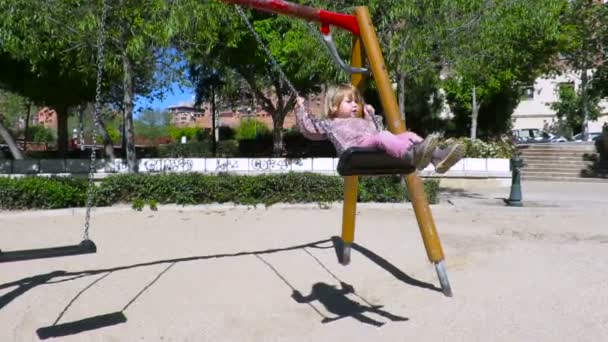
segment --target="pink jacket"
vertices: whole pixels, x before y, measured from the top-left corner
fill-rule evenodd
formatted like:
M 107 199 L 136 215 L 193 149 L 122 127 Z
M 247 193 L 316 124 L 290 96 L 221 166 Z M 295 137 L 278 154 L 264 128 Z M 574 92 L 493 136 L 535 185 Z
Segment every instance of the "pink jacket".
M 364 118 L 349 118 L 319 119 L 304 110 L 304 108 L 296 108 L 296 124 L 300 132 L 307 138 L 311 140 L 324 140 L 329 139 L 336 149 L 338 155 L 342 154 L 345 150 L 351 147 L 360 145 L 366 138 L 383 130 L 382 117 L 365 112 Z

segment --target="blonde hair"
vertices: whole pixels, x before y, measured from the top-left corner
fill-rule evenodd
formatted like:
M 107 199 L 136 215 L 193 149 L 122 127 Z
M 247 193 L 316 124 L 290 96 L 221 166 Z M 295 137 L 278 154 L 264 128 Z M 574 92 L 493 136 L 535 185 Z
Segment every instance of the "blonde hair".
M 362 106 L 362 97 L 358 89 L 354 86 L 350 84 L 342 84 L 344 85 L 332 86 L 326 91 L 324 102 L 323 111 L 323 117 L 332 119 L 335 118 L 337 112 L 342 101 L 346 98 L 353 100 L 358 103 L 361 108 Z

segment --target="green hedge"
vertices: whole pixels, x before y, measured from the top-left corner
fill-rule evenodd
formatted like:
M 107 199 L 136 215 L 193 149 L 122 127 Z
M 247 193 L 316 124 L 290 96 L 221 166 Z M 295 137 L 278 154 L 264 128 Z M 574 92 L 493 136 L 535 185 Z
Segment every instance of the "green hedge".
M 280 202 L 291 203 L 323 203 L 341 201 L 343 197 L 343 177 L 322 175 L 310 173 L 293 173 L 273 175 L 246 176 L 232 175 L 206 175 L 191 173 L 186 174 L 138 175 L 118 175 L 105 178 L 95 190 L 94 201 L 96 206 L 108 206 L 118 203 L 140 203 L 144 201 L 152 203 L 200 204 L 232 202 L 242 204 L 262 204 L 269 205 Z M 86 199 L 87 181 L 63 178 L 25 177 L 21 178 L 0 178 L 0 209 L 39 209 L 83 207 Z M 400 202 L 408 200 L 406 193 L 403 189 L 398 176 L 363 177 L 359 184 L 359 202 Z M 437 203 L 439 180 L 427 180 L 424 185 L 430 203 Z

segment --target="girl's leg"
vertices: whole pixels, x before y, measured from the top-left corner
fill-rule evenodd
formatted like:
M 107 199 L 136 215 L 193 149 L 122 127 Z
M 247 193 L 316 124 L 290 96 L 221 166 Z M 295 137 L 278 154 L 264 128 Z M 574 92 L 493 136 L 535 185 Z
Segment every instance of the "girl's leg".
M 412 143 L 416 144 L 421 143 L 424 139 L 420 137 L 420 136 L 413 132 L 407 131 L 408 132 L 401 133 L 396 135 L 399 139 L 405 141 L 409 141 Z
M 406 160 L 413 166 L 420 170 L 424 169 L 431 161 L 432 154 L 438 143 L 438 137 L 435 135 L 430 135 L 420 143 L 415 143 L 409 139 L 403 139 L 403 137 L 399 137 L 387 131 L 383 131 L 367 138 L 360 146 L 363 147 L 373 147 L 378 148 L 384 151 L 388 154 L 396 158 L 403 158 Z
M 373 135 L 372 135 L 365 139 L 363 143 L 359 146 L 364 147 L 371 147 L 378 148 L 384 151 L 388 154 L 392 156 L 397 158 L 401 158 L 412 148 L 413 144 L 410 140 L 402 139 L 391 133 L 387 131 L 382 131 L 378 133 Z

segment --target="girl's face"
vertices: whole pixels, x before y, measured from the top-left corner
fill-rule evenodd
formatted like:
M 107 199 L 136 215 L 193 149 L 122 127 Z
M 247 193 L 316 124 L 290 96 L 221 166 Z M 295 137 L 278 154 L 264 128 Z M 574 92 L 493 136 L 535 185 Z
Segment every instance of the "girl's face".
M 357 117 L 359 106 L 357 102 L 350 96 L 345 96 L 340 103 L 335 115 L 336 118 L 352 118 Z

